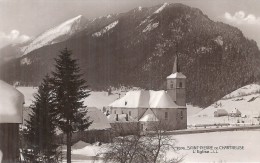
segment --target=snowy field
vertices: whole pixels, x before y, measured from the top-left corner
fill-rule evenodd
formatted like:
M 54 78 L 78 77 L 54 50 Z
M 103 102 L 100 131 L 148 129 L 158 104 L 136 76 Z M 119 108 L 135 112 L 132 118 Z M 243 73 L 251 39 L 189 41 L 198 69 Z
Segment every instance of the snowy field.
M 176 153 L 174 150 L 168 151 L 167 156 L 169 158 L 176 157 L 180 157 L 184 156 L 183 162 L 232 162 L 260 162 L 260 158 L 259 154 L 260 148 L 260 140 L 259 142 L 260 134 L 260 130 L 253 130 L 249 131 L 231 131 L 223 132 L 205 133 L 193 134 L 181 135 L 173 136 L 176 141 Z M 93 160 L 94 156 L 103 151 L 101 150 L 106 144 L 99 146 L 96 144 L 92 145 L 82 142 L 80 142 L 72 147 L 72 158 L 73 162 L 84 163 L 101 163 L 103 160 Z M 237 149 L 224 149 L 228 146 L 233 146 Z M 217 150 L 213 150 L 207 149 L 202 150 L 199 148 L 211 148 L 213 149 L 218 148 Z M 199 150 L 192 150 L 198 146 Z M 205 152 L 203 153 L 198 153 L 200 152 Z M 209 153 L 204 153 L 206 152 L 211 152 Z
M 181 155 L 186 155 L 184 162 L 242 162 L 260 162 L 260 158 L 259 154 L 260 148 L 260 140 L 259 142 L 260 130 L 253 130 L 251 131 L 231 131 L 225 132 L 203 133 L 198 134 L 180 135 L 174 137 L 179 141 L 175 144 L 179 147 L 197 146 L 201 146 L 203 147 L 208 146 L 212 146 L 220 149 L 214 151 L 219 153 L 203 153 L 201 154 L 196 152 L 196 150 L 194 154 L 192 150 L 180 150 L 179 153 Z M 244 150 L 224 150 L 224 146 L 243 146 Z M 173 151 L 169 151 L 168 155 L 173 155 Z M 213 152 L 211 149 L 209 152 Z
M 235 123 L 244 121 L 245 124 L 259 124 L 259 121 L 254 117 L 259 117 L 260 113 L 260 85 L 256 84 L 252 84 L 241 88 L 227 95 L 220 100 L 216 102 L 210 106 L 193 115 L 188 116 L 188 124 L 192 125 L 197 124 L 204 124 L 225 123 Z M 222 117 L 214 117 L 214 112 L 218 109 L 224 109 L 229 113 L 236 108 L 240 111 L 242 115 L 241 116 L 246 118 L 234 117 L 234 118 L 226 116 Z

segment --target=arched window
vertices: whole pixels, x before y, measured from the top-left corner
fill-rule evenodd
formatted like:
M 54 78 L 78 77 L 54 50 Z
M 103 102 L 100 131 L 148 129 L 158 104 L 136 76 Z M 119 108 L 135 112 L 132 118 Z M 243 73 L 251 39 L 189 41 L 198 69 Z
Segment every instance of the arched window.
M 168 119 L 168 112 L 165 112 L 165 119 Z
M 182 88 L 182 82 L 180 82 L 179 85 L 180 88 Z

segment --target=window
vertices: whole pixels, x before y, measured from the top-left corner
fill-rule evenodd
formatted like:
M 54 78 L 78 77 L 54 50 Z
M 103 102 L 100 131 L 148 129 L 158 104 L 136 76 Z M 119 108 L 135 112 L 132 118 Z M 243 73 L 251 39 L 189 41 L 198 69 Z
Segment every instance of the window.
M 181 119 L 183 119 L 183 111 L 181 111 Z
M 171 82 L 170 87 L 171 88 L 173 88 L 173 84 Z
M 180 82 L 179 85 L 180 88 L 182 88 L 182 82 Z
M 116 114 L 116 110 L 114 110 L 114 114 Z
M 131 111 L 129 111 L 129 116 L 131 116 Z
M 165 119 L 168 119 L 168 112 L 165 112 Z

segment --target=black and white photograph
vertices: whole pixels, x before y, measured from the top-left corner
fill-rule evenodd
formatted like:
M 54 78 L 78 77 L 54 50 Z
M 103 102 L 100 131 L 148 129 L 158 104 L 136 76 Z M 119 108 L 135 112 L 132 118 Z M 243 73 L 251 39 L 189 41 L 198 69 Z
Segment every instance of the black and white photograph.
M 0 163 L 197 163 L 201 162 L 208 163 L 260 163 L 260 0 L 254 0 L 0 0 Z

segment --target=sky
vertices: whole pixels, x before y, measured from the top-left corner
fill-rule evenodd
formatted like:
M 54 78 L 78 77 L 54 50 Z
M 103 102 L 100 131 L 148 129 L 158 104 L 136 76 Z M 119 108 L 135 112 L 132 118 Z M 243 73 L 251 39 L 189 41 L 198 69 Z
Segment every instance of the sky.
M 136 7 L 142 6 L 143 7 L 148 7 L 164 3 L 164 2 L 175 3 L 181 3 L 201 9 L 203 13 L 209 16 L 209 18 L 215 21 L 220 21 L 237 27 L 242 30 L 245 36 L 256 41 L 260 48 L 260 0 L 0 0 L 0 48 L 11 43 L 20 43 L 35 37 L 45 31 L 71 18 L 81 15 L 87 18 L 93 18 L 107 15 L 113 13 L 119 13 L 126 12 Z

